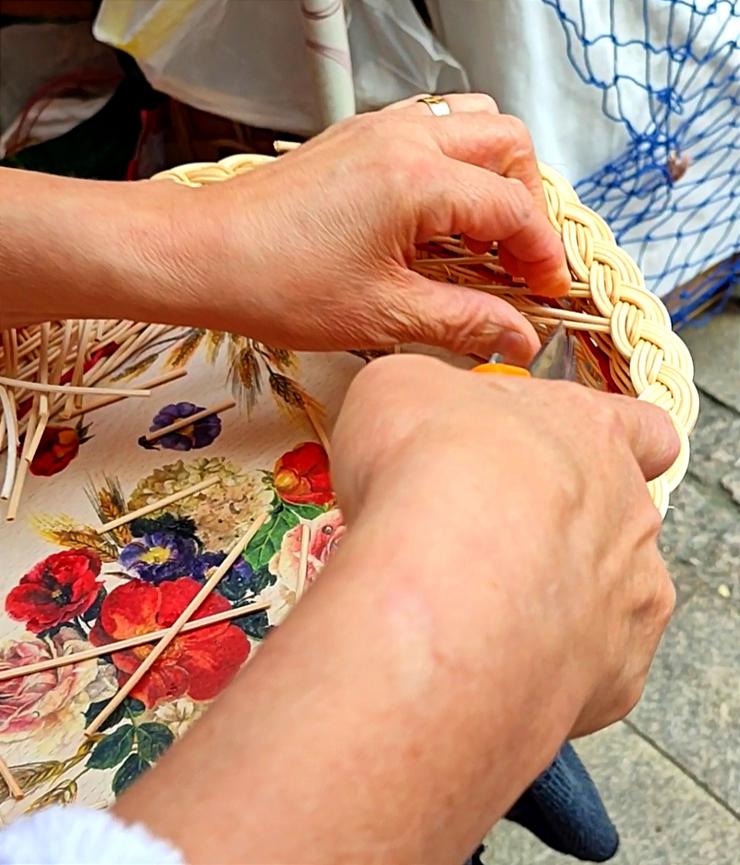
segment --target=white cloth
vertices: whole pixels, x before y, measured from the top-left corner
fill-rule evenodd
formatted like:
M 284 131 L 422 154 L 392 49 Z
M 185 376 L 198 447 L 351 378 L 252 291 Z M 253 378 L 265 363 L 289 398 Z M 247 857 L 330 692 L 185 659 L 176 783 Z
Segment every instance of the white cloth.
M 304 29 L 298 2 L 257 0 L 239 4 L 225 0 L 104 0 L 92 30 L 98 40 L 131 53 L 153 87 L 196 108 L 252 125 L 311 135 L 321 130 L 321 115 L 305 42 Z M 467 78 L 459 63 L 442 47 L 424 25 L 410 0 L 353 0 L 348 5 L 348 31 L 358 112 L 371 110 L 414 93 L 468 90 Z
M 737 80 L 732 78 L 740 21 L 733 4 L 698 0 L 592 0 L 427 0 L 437 38 L 426 27 L 409 0 L 345 0 L 357 109 L 362 112 L 420 92 L 484 91 L 493 95 L 504 110 L 526 120 L 540 157 L 575 184 L 610 166 L 597 183 L 578 188 L 587 202 L 610 223 L 623 247 L 638 261 L 651 290 L 662 296 L 738 251 Z M 245 3 L 211 0 L 104 0 L 93 32 L 99 39 L 133 54 L 153 86 L 199 108 L 249 124 L 313 135 L 322 126 L 297 2 L 257 0 Z
M 140 825 L 127 826 L 108 812 L 84 808 L 77 806 L 54 806 L 20 818 L 0 831 L 0 865 L 98 865 L 185 865 L 181 853 L 168 843 L 156 838 Z
M 525 120 L 540 158 L 575 184 L 612 162 L 616 167 L 594 188 L 587 188 L 586 203 L 598 210 L 616 232 L 620 243 L 638 262 L 652 291 L 661 296 L 690 280 L 738 250 L 739 204 L 728 193 L 740 194 L 737 119 L 737 42 L 740 37 L 740 17 L 731 3 L 712 4 L 709 0 L 595 0 L 585 4 L 580 0 L 480 0 L 462 5 L 458 0 L 427 0 L 437 36 L 467 71 L 473 89 L 492 93 L 502 110 Z M 672 185 L 665 174 L 673 154 L 688 160 L 688 170 Z

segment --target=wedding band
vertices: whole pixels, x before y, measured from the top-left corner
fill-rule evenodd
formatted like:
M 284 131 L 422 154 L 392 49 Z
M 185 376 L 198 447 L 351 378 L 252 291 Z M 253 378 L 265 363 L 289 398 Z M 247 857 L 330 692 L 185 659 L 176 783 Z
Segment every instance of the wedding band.
M 451 111 L 449 104 L 444 97 L 436 95 L 430 95 L 419 98 L 417 101 L 426 104 L 434 115 L 440 117 L 450 115 Z

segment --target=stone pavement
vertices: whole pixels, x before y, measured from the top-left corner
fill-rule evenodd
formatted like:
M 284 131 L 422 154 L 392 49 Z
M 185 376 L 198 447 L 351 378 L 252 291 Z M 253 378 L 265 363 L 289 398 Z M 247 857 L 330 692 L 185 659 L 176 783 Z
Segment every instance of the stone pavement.
M 677 609 L 657 657 L 642 702 L 625 722 L 576 744 L 578 750 L 593 775 L 622 837 L 622 846 L 612 865 L 738 865 L 740 861 L 740 300 L 736 299 L 721 314 L 702 327 L 686 329 L 681 334 L 693 352 L 703 408 L 692 441 L 692 459 L 685 483 L 673 494 L 661 544 L 678 587 Z M 551 852 L 518 827 L 503 823 L 490 834 L 487 862 L 497 865 L 566 865 L 576 860 Z

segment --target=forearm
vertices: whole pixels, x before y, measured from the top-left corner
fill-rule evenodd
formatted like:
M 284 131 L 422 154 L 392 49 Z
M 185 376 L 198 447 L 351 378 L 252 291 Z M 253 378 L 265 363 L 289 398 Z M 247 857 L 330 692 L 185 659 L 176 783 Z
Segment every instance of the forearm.
M 188 862 L 459 863 L 552 757 L 572 725 L 575 704 L 562 659 L 546 649 L 546 637 L 533 633 L 529 613 L 514 596 L 527 590 L 503 558 L 499 565 L 460 559 L 461 545 L 428 531 L 424 544 L 411 542 L 420 529 L 378 512 L 356 529 L 296 612 L 270 639 L 250 666 L 189 735 L 117 807 L 124 819 L 141 820 L 157 833 L 181 846 Z
M 172 184 L 143 182 L 121 183 L 80 180 L 0 167 L 0 327 L 15 326 L 47 320 L 70 318 L 123 318 L 181 324 L 191 323 L 199 302 L 187 284 L 188 250 L 192 249 L 186 220 L 179 220 L 181 196 L 193 193 Z

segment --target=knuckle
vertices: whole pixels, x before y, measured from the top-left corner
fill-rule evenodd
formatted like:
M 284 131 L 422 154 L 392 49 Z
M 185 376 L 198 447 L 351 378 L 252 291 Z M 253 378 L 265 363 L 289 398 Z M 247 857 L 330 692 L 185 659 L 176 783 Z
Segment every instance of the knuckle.
M 616 707 L 617 713 L 620 719 L 624 718 L 631 713 L 641 700 L 644 691 L 645 683 L 645 678 L 641 677 L 638 679 L 634 679 L 625 685 L 620 694 Z
M 529 130 L 525 123 L 518 117 L 511 115 L 500 115 L 501 124 L 502 128 L 512 144 L 528 154 L 532 152 L 533 148 L 532 141 Z
M 483 111 L 497 113 L 499 110 L 498 105 L 494 99 L 490 94 L 482 92 L 477 92 L 475 93 L 471 93 L 470 95 L 477 109 Z
M 359 132 L 367 132 L 372 129 L 376 129 L 383 120 L 382 116 L 378 113 L 374 112 L 368 112 L 359 114 L 341 121 L 341 123 L 345 124 L 354 131 Z
M 502 128 L 508 157 L 508 165 L 512 168 L 528 165 L 535 159 L 534 145 L 528 128 L 524 122 L 518 118 L 510 115 L 504 115 Z
M 389 356 L 378 358 L 367 364 L 354 378 L 348 390 L 348 397 L 359 398 L 375 402 L 381 399 L 387 385 L 394 384 L 398 378 L 398 372 L 397 365 L 393 363 L 395 357 Z
M 667 627 L 672 617 L 675 610 L 677 595 L 675 586 L 671 580 L 667 580 L 663 594 L 661 606 L 659 610 L 659 623 L 661 627 L 661 633 Z
M 644 484 L 644 494 L 642 498 L 644 504 L 644 514 L 642 519 L 645 532 L 648 538 L 657 539 L 660 534 L 663 525 L 662 518 L 658 510 L 654 505 Z
M 664 567 L 656 592 L 654 603 L 654 619 L 660 633 L 664 631 L 668 624 L 673 614 L 676 603 L 676 587 Z
M 535 212 L 535 202 L 524 183 L 517 179 L 511 178 L 504 178 L 506 193 L 498 198 L 497 205 L 502 224 L 509 227 L 501 232 L 504 236 L 498 239 L 503 240 L 529 223 Z
M 438 364 L 430 358 L 407 355 L 387 355 L 373 360 L 364 367 L 353 379 L 347 396 L 375 406 L 380 406 L 388 400 L 391 393 L 397 394 L 414 388 L 413 382 L 420 377 L 428 378 L 430 368 Z

